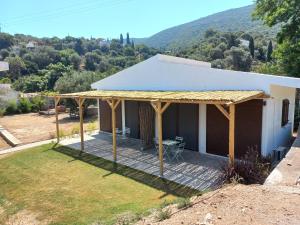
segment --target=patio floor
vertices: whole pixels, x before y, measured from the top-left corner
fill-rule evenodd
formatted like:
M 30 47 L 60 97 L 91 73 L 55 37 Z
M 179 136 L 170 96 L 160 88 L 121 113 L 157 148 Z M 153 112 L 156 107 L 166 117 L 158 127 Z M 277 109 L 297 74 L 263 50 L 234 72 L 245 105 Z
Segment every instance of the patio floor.
M 186 150 L 183 155 L 184 160 L 176 161 L 170 161 L 164 158 L 164 178 L 189 187 L 200 190 L 212 189 L 217 187 L 220 183 L 222 172 L 222 166 L 227 163 L 227 159 L 215 156 L 212 156 L 193 151 Z M 135 139 L 124 139 L 120 136 L 117 136 L 117 163 L 157 176 L 159 176 L 159 160 L 155 149 L 141 150 L 140 141 Z M 110 134 L 102 132 L 88 135 L 85 135 L 85 140 L 84 144 L 86 152 L 113 162 L 112 145 L 112 135 Z M 62 140 L 60 144 L 76 149 L 80 150 L 80 137 L 75 138 L 69 138 Z

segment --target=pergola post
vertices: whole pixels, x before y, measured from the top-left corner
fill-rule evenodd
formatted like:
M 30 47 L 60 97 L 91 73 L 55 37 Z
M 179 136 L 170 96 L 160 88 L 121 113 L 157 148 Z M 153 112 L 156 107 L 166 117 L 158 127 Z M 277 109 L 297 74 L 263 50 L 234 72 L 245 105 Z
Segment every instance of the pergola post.
M 112 139 L 113 149 L 113 154 L 114 162 L 118 161 L 117 160 L 117 154 L 116 147 L 117 149 L 116 140 L 116 112 L 115 112 L 118 105 L 119 105 L 120 101 L 121 100 L 117 100 L 113 99 L 115 100 L 107 100 L 107 102 L 111 108 L 112 114 L 112 135 L 113 141 Z
M 157 116 L 157 121 L 158 133 L 159 151 L 160 170 L 160 176 L 163 177 L 163 154 L 162 133 L 162 115 L 163 113 L 167 108 L 170 104 L 171 103 L 166 103 L 162 108 L 162 106 L 161 102 L 151 102 L 151 104 L 155 111 Z
M 58 144 L 60 140 L 59 133 L 59 129 L 58 114 L 58 106 L 60 99 L 59 97 L 55 97 L 55 108 L 56 124 L 56 130 L 57 142 Z
M 86 99 L 80 98 L 78 100 L 79 109 L 80 123 L 80 130 L 81 146 L 81 150 L 80 155 L 84 150 L 84 136 L 83 121 L 83 104 L 85 100 Z
M 235 106 L 236 105 L 232 104 L 229 107 L 229 162 L 232 166 L 234 165 L 235 149 Z

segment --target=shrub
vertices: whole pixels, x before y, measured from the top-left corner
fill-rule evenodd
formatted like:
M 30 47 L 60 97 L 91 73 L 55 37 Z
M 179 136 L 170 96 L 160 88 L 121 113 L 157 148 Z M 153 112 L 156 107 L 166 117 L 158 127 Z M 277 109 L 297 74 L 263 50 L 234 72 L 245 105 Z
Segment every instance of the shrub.
M 5 111 L 5 113 L 10 115 L 13 114 L 17 113 L 17 108 L 18 110 L 17 106 L 17 102 L 13 100 L 9 100 L 11 101 L 8 101 Z
M 18 111 L 21 113 L 27 113 L 31 112 L 32 105 L 30 101 L 29 102 L 28 98 L 20 98 L 18 104 Z
M 193 205 L 192 204 L 192 203 L 189 198 L 179 198 L 177 202 L 177 208 L 180 209 L 187 208 Z
M 87 131 L 92 131 L 97 129 L 96 122 L 89 122 L 87 126 Z
M 79 134 L 80 128 L 80 126 L 79 125 L 75 125 L 72 127 L 71 134 L 74 135 Z
M 162 221 L 170 218 L 171 216 L 171 211 L 168 207 L 168 209 L 160 209 L 158 210 L 156 215 L 155 217 L 157 221 Z
M 45 105 L 45 99 L 43 97 L 39 96 L 36 96 L 31 99 L 32 108 L 31 106 L 31 111 L 36 112 L 40 111 Z
M 123 213 L 117 216 L 117 220 L 115 224 L 116 225 L 129 225 L 136 221 L 138 219 L 137 215 L 134 214 L 130 212 L 127 212 Z
M 247 184 L 263 184 L 265 180 L 269 174 L 271 170 L 271 164 L 269 159 L 261 157 L 258 152 L 258 150 L 254 148 L 250 148 L 246 153 L 240 160 L 236 160 L 234 166 L 228 165 L 230 166 L 225 166 L 224 171 L 224 177 L 226 181 L 231 182 L 235 182 Z

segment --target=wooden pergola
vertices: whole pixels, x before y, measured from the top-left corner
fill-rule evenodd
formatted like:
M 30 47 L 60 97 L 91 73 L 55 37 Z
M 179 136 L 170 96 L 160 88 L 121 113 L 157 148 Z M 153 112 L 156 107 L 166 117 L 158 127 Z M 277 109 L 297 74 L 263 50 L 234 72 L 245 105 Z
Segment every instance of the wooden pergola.
M 263 91 L 182 91 L 134 91 L 130 90 L 126 91 L 118 91 L 103 90 L 99 91 L 93 91 L 55 95 L 56 123 L 57 142 L 59 143 L 59 134 L 58 111 L 57 107 L 61 99 L 75 99 L 79 107 L 80 125 L 81 151 L 82 153 L 84 150 L 84 140 L 83 117 L 83 104 L 86 99 L 93 99 L 105 101 L 107 102 L 111 109 L 112 115 L 112 148 L 115 163 L 117 160 L 116 129 L 116 109 L 120 102 L 125 100 L 142 101 L 146 101 L 150 102 L 156 114 L 157 120 L 156 120 L 158 131 L 159 151 L 160 171 L 160 175 L 163 176 L 163 151 L 162 136 L 163 132 L 162 121 L 162 115 L 171 103 L 181 103 L 204 104 L 214 104 L 229 121 L 229 163 L 233 165 L 234 164 L 235 146 L 235 108 L 236 104 L 255 99 L 267 98 Z

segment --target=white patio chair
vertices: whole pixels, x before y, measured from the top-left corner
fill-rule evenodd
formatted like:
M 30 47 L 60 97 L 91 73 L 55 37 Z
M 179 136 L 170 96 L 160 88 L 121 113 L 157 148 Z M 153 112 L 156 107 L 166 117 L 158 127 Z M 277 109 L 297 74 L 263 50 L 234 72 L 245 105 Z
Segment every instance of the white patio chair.
M 177 143 L 179 144 L 183 142 L 183 137 L 177 136 L 175 137 L 175 141 L 179 142 Z
M 182 155 L 184 151 L 185 145 L 187 144 L 183 143 L 181 143 L 177 145 L 175 149 L 174 149 L 172 153 L 173 153 L 173 157 L 172 160 L 177 159 L 175 160 L 179 161 L 180 157 L 183 161 L 184 159 Z

